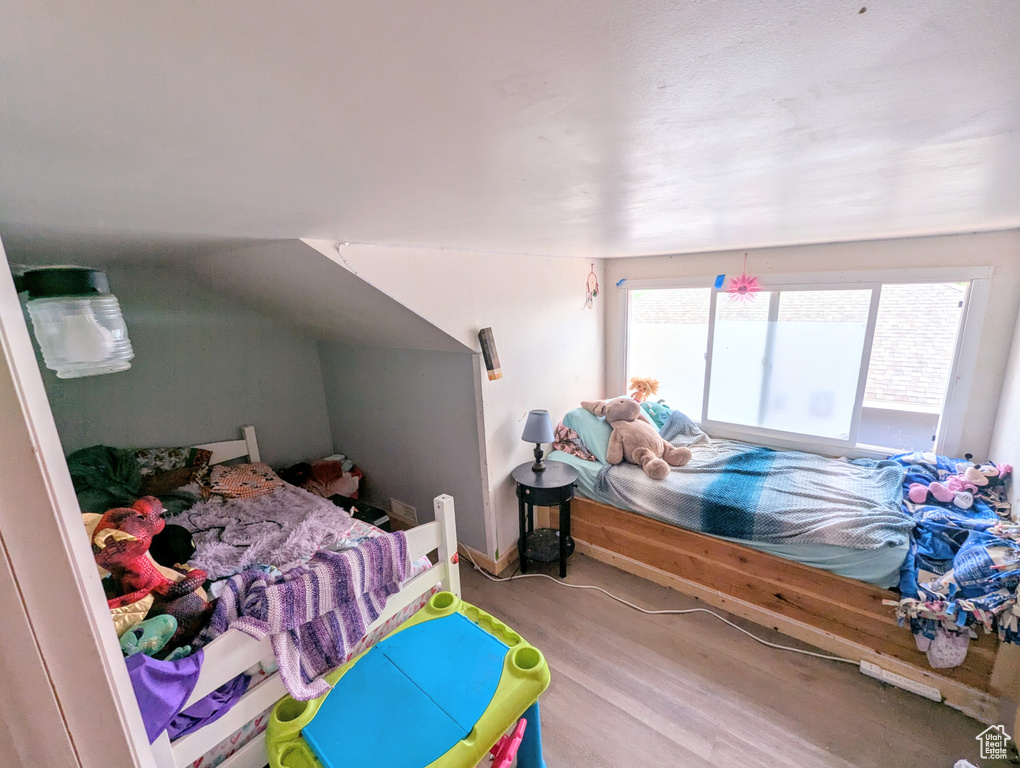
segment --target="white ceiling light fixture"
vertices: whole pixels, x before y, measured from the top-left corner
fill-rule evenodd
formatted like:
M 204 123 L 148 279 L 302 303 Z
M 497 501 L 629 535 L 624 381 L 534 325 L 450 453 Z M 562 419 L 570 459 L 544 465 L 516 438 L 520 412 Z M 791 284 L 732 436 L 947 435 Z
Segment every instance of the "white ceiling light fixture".
M 71 266 L 29 267 L 15 275 L 17 289 L 28 293 L 27 307 L 46 367 L 56 372 L 58 378 L 75 378 L 105 374 L 128 370 L 134 354 L 118 300 L 110 291 L 107 273 L 93 269 Z

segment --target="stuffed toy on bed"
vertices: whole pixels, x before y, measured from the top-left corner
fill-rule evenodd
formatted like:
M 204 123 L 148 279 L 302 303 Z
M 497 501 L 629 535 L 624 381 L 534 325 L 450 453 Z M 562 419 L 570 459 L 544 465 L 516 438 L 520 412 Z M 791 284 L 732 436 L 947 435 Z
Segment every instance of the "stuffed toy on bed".
M 659 380 L 649 377 L 631 377 L 630 382 L 631 398 L 640 403 L 644 402 L 658 393 L 659 385 Z
M 155 562 L 147 556 L 152 537 L 164 529 L 165 524 L 162 517 L 163 505 L 153 497 L 142 497 L 130 507 L 110 509 L 102 515 L 92 534 L 92 549 L 97 564 L 111 574 L 112 580 L 108 594 L 108 604 L 111 609 L 123 607 L 149 596 L 154 590 L 168 587 L 171 581 L 157 569 Z
M 102 515 L 92 534 L 92 549 L 97 564 L 111 574 L 106 587 L 110 610 L 124 609 L 143 600 L 151 600 L 151 607 L 144 616 L 171 615 L 177 620 L 177 629 L 166 648 L 172 649 L 189 642 L 208 620 L 211 610 L 202 586 L 207 577 L 205 571 L 180 565 L 170 568 L 161 567 L 151 556 L 149 550 L 153 537 L 164 530 L 163 505 L 158 499 L 148 496 L 138 500 L 130 507 L 111 509 Z
M 690 461 L 692 454 L 688 448 L 675 446 L 664 440 L 642 410 L 640 404 L 630 397 L 619 397 L 606 401 L 585 401 L 581 404 L 583 408 L 597 416 L 604 417 L 612 427 L 606 458 L 609 464 L 620 464 L 623 460 L 640 466 L 651 479 L 662 480 L 669 476 L 670 466 L 681 467 Z

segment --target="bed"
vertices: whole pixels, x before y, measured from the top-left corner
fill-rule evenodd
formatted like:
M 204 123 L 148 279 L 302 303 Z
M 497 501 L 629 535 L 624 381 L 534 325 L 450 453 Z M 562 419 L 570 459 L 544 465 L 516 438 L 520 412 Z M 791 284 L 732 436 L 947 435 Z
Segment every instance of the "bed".
M 184 768 L 196 764 L 229 768 L 262 768 L 267 762 L 264 734 L 265 713 L 287 693 L 276 665 L 269 635 L 260 641 L 232 628 L 205 646 L 203 663 L 195 687 L 182 709 L 188 707 L 239 675 L 259 669 L 247 691 L 221 718 L 171 742 L 165 730 L 151 745 L 157 768 Z M 442 494 L 434 500 L 435 520 L 406 532 L 408 553 L 412 563 L 434 552 L 436 563 L 405 581 L 398 592 L 390 597 L 378 619 L 369 627 L 367 636 L 355 646 L 351 656 L 362 651 L 412 613 L 435 591 L 443 589 L 460 594 L 453 498 Z M 210 463 L 215 465 L 238 460 L 256 463 L 260 458 L 254 427 L 243 427 L 243 439 L 194 446 L 211 452 Z
M 933 689 L 946 703 L 988 723 L 998 718 L 999 695 L 1015 684 L 1016 652 L 992 635 L 981 635 L 971 643 L 965 664 L 950 670 L 933 670 L 917 647 L 913 636 L 896 621 L 895 609 L 886 603 L 898 601 L 900 595 L 886 588 L 896 583 L 895 575 L 906 554 L 906 542 L 889 533 L 884 539 L 891 542 L 868 550 L 807 541 L 751 541 L 683 528 L 670 515 L 652 507 L 637 494 L 606 487 L 606 466 L 598 455 L 607 428 L 590 420 L 591 415 L 580 409 L 567 415 L 557 432 L 556 447 L 548 459 L 566 462 L 578 469 L 578 493 L 571 507 L 571 529 L 578 551 L 839 655 L 871 664 Z M 621 471 L 641 475 L 640 468 L 628 466 Z M 699 445 L 690 446 L 697 457 Z
M 882 587 L 891 587 L 897 583 L 900 567 L 909 548 L 905 536 L 887 545 L 868 549 L 859 549 L 824 543 L 787 543 L 764 541 L 750 541 L 719 535 L 719 539 L 731 542 L 788 560 Z M 630 507 L 626 502 L 608 498 L 598 490 L 598 476 L 603 467 L 599 462 L 586 460 L 557 450 L 548 458 L 570 464 L 578 471 L 577 487 L 586 498 L 669 523 L 668 519 L 651 508 L 646 512 Z

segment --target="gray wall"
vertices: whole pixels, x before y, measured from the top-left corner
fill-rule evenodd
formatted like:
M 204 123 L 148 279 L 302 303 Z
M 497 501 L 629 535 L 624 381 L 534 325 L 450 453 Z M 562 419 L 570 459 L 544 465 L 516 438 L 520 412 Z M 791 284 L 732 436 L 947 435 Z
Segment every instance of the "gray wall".
M 100 442 L 119 447 L 186 445 L 238 437 L 240 425 L 255 424 L 264 461 L 277 466 L 330 454 L 332 446 L 316 340 L 300 330 L 265 317 L 164 270 L 143 266 L 116 266 L 107 269 L 113 291 L 121 303 L 136 356 L 129 371 L 81 379 L 61 380 L 40 365 L 65 453 Z
M 351 456 L 365 473 L 366 500 L 388 510 L 390 496 L 416 507 L 420 521 L 432 520 L 432 498 L 443 492 L 455 497 L 458 538 L 475 549 L 485 551 L 485 529 L 478 421 L 476 407 L 476 371 L 471 353 L 408 350 L 322 342 L 319 346 L 331 430 L 335 449 Z

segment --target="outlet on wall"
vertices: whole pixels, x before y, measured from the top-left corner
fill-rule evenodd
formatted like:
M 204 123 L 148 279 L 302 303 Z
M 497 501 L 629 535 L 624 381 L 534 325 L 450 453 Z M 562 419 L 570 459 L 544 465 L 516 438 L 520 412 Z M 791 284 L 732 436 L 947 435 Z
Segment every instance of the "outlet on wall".
M 390 497 L 391 507 L 390 515 L 394 518 L 414 527 L 418 525 L 418 520 L 416 508 L 410 505 Z

